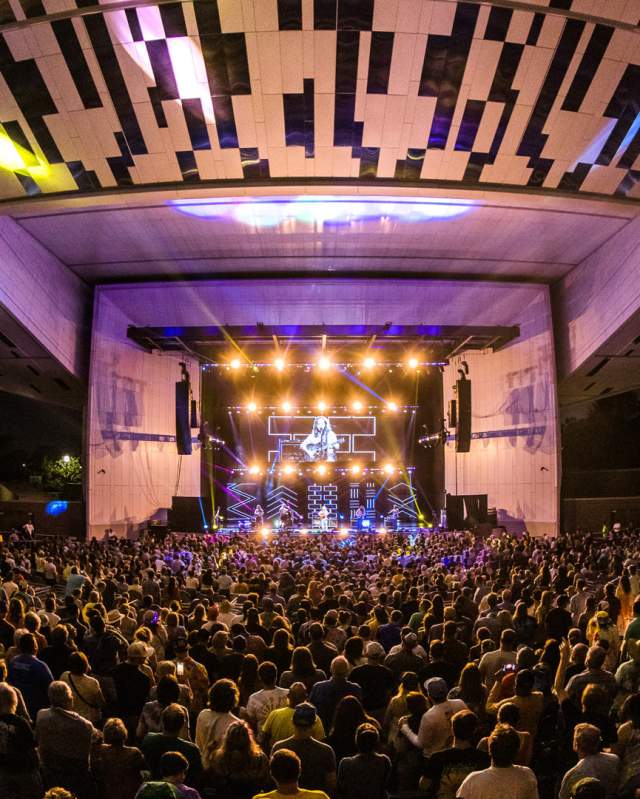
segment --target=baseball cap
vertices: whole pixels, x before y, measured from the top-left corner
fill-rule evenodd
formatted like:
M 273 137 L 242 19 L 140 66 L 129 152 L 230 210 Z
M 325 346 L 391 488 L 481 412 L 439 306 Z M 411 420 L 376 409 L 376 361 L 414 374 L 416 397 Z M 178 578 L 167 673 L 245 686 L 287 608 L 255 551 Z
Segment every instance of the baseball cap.
M 311 727 L 315 724 L 317 716 L 315 707 L 311 704 L 307 702 L 303 702 L 295 707 L 292 719 L 294 725 L 302 727 Z
M 372 641 L 367 644 L 365 651 L 367 657 L 372 658 L 377 658 L 382 657 L 386 654 L 384 648 L 378 641 Z
M 432 699 L 439 701 L 443 700 L 446 698 L 448 691 L 448 686 L 444 679 L 437 677 L 433 677 L 425 680 L 424 687 L 428 696 Z

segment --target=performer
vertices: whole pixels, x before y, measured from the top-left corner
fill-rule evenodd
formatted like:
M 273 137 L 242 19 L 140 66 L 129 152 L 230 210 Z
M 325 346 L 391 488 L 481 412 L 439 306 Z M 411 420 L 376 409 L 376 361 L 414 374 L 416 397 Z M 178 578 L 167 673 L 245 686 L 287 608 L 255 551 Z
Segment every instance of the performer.
M 329 514 L 328 509 L 323 504 L 318 512 L 319 528 L 321 532 L 328 532 L 328 520 Z
M 286 501 L 283 501 L 280 507 L 279 514 L 280 517 L 281 527 L 284 530 L 288 530 L 292 525 L 293 519 L 293 515 L 292 510 Z
M 261 505 L 257 504 L 254 511 L 254 524 L 255 528 L 260 528 L 263 526 L 264 518 L 264 511 Z
M 302 442 L 300 446 L 305 455 L 305 461 L 327 461 L 331 462 L 336 461 L 336 451 L 341 447 L 336 434 L 332 431 L 330 422 L 328 418 L 324 416 L 319 416 L 314 419 L 312 431 Z
M 212 529 L 217 530 L 221 525 L 222 519 L 220 507 L 216 508 L 212 522 Z
M 361 504 L 358 508 L 355 513 L 355 519 L 356 528 L 359 532 L 363 529 L 363 522 L 366 517 L 366 510 L 365 506 Z

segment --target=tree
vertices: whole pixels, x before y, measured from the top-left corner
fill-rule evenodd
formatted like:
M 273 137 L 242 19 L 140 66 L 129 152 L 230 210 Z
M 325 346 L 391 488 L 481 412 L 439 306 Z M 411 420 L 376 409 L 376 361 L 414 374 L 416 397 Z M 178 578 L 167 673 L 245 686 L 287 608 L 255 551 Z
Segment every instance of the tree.
M 43 474 L 44 480 L 47 486 L 57 490 L 61 489 L 68 483 L 76 483 L 81 481 L 82 477 L 82 466 L 79 458 L 75 456 L 64 456 L 56 459 L 45 457 L 43 461 Z

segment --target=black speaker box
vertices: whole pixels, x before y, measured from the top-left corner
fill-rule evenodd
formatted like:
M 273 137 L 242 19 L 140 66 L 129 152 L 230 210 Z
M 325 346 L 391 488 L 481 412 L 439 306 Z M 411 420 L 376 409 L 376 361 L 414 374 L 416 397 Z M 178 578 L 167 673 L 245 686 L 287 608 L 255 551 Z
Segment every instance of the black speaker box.
M 457 389 L 457 413 L 456 448 L 457 452 L 465 453 L 470 451 L 471 439 L 471 417 L 472 413 L 471 404 L 471 381 L 466 379 L 457 381 L 456 385 Z
M 187 455 L 192 453 L 191 433 L 189 413 L 190 409 L 189 386 L 188 381 L 180 381 L 176 383 L 176 443 L 178 455 Z

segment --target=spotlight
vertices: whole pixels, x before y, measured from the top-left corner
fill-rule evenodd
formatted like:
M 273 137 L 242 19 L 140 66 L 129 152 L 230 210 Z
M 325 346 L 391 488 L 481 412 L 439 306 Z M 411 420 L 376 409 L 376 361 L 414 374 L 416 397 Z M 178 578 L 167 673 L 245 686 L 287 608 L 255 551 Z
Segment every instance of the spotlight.
M 282 409 L 285 413 L 289 413 L 292 409 L 292 404 L 288 401 L 284 401 L 282 404 Z
M 326 476 L 326 475 L 328 471 L 328 467 L 324 464 L 319 464 L 316 469 L 316 473 L 321 477 Z
M 388 410 L 392 412 L 396 412 L 398 410 L 398 406 L 396 402 L 394 401 L 389 401 L 386 406 Z
M 62 459 L 63 463 L 67 464 L 70 463 L 71 459 L 71 457 L 67 454 L 66 454 L 62 456 Z
M 348 536 L 349 532 L 349 528 L 346 528 L 344 527 L 340 529 L 339 534 L 341 537 L 345 537 Z
M 419 365 L 419 362 L 417 358 L 412 356 L 412 357 L 408 358 L 407 363 L 408 367 L 411 369 L 417 369 Z
M 383 469 L 384 473 L 388 475 L 392 475 L 393 474 L 395 470 L 393 464 L 389 463 L 388 463 L 384 465 Z
M 277 357 L 274 361 L 274 365 L 273 363 L 275 369 L 280 372 L 284 371 L 285 367 L 286 367 L 286 363 L 285 359 L 281 357 Z
M 374 356 L 368 356 L 364 358 L 363 363 L 363 367 L 366 369 L 372 369 L 376 367 L 377 362 Z
M 292 464 L 288 463 L 284 466 L 283 471 L 284 475 L 291 475 L 295 472 L 295 468 Z
M 385 527 L 379 527 L 376 532 L 379 534 L 383 535 L 387 533 L 387 531 Z
M 352 407 L 354 412 L 358 413 L 362 412 L 363 408 L 363 404 L 361 401 L 357 400 L 353 402 Z
M 267 527 L 262 527 L 261 529 L 261 533 L 264 537 L 265 536 L 269 535 L 270 531 L 271 530 Z
M 240 359 L 236 358 L 233 358 L 230 362 L 230 366 L 233 370 L 237 370 L 241 367 L 241 363 Z
M 259 475 L 261 471 L 259 465 L 255 464 L 254 464 L 250 466 L 249 470 L 249 474 L 255 476 Z
M 255 413 L 257 410 L 257 404 L 254 402 L 249 402 L 246 407 L 246 410 L 250 413 Z
M 322 355 L 318 360 L 317 364 L 318 368 L 322 371 L 328 371 L 331 367 L 332 363 L 330 358 L 326 355 Z
M 322 413 L 326 411 L 327 407 L 326 403 L 324 401 L 320 401 L 317 405 L 317 409 Z
M 362 470 L 362 468 L 360 464 L 354 464 L 350 467 L 350 471 L 352 475 L 357 475 L 361 474 Z

